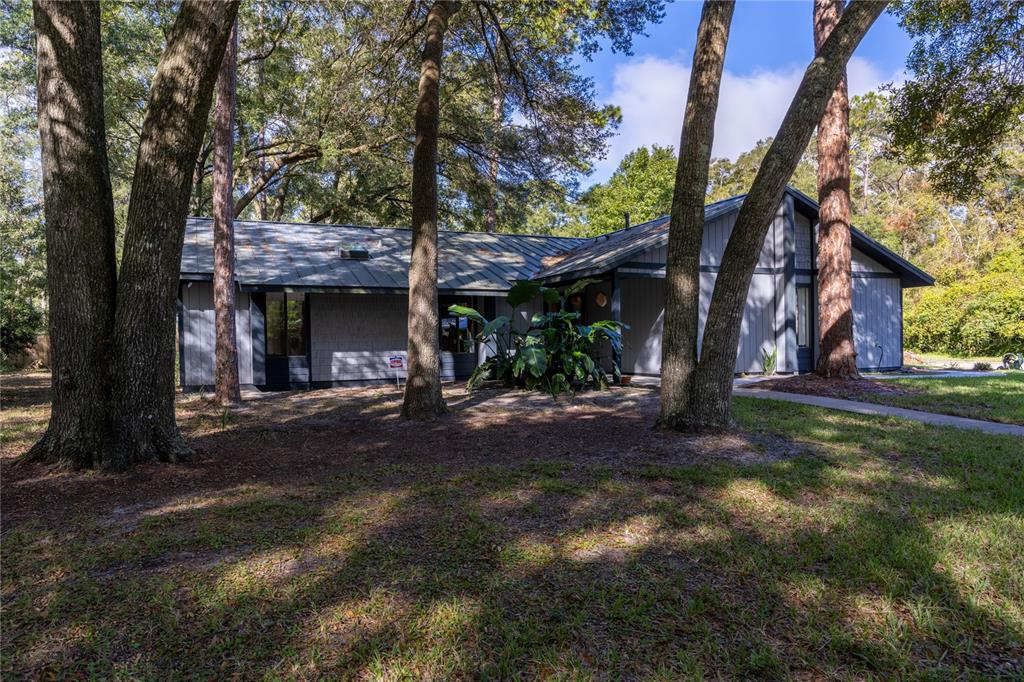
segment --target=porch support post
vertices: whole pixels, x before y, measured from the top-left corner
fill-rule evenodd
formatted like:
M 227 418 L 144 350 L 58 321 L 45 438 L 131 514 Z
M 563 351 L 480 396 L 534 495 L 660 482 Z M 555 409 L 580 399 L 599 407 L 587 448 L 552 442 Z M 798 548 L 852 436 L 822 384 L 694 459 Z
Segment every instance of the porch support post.
M 611 289 L 611 314 L 613 322 L 621 322 L 621 293 L 620 278 L 618 269 L 612 270 Z M 619 369 L 619 373 L 621 377 L 621 366 L 622 356 L 620 343 L 620 350 L 613 349 L 613 358 L 614 366 Z

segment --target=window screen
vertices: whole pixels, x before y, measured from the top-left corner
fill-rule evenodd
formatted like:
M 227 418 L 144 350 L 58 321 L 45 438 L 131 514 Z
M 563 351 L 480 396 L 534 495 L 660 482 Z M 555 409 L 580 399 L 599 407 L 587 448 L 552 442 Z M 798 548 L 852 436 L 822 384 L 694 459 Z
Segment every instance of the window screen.
M 798 347 L 808 347 L 810 338 L 810 291 L 809 287 L 798 287 L 796 291 L 797 295 L 796 318 L 797 343 Z

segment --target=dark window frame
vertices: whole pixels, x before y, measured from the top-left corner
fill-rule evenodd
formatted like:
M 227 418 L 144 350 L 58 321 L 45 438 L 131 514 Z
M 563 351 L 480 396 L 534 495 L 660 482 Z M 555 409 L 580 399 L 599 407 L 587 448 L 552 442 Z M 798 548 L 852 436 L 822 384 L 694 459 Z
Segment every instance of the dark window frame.
M 468 296 L 439 295 L 438 300 L 439 304 L 438 347 L 442 352 L 463 353 L 467 354 L 476 353 L 477 349 L 476 335 L 478 330 L 476 329 L 477 325 L 471 320 L 463 316 L 456 316 L 448 313 L 448 307 L 453 304 L 475 309 L 473 298 Z M 470 350 L 453 350 L 445 347 L 445 337 L 443 333 L 443 327 L 446 319 L 455 319 L 459 329 L 466 331 L 471 346 Z M 461 320 L 465 320 L 465 327 L 462 326 Z M 463 337 L 460 333 L 457 337 Z
M 266 356 L 275 358 L 292 357 L 304 357 L 308 354 L 309 334 L 308 308 L 305 294 L 289 292 L 266 292 L 265 297 L 265 322 Z M 294 304 L 298 311 L 300 326 L 298 334 L 293 334 L 292 325 L 289 324 L 289 308 Z M 284 315 L 279 315 L 272 325 L 272 309 L 277 302 L 284 303 Z M 284 352 L 275 352 L 275 345 L 279 345 Z M 277 344 L 271 341 L 276 338 Z M 300 351 L 292 353 L 293 349 Z
M 812 343 L 812 322 L 813 318 L 812 309 L 811 284 L 796 284 L 796 307 L 795 311 L 796 325 L 795 325 L 797 345 L 798 348 L 810 348 Z M 802 318 L 800 312 L 801 304 L 801 293 L 806 295 L 805 315 Z M 800 343 L 801 330 L 802 326 L 805 334 L 804 343 Z

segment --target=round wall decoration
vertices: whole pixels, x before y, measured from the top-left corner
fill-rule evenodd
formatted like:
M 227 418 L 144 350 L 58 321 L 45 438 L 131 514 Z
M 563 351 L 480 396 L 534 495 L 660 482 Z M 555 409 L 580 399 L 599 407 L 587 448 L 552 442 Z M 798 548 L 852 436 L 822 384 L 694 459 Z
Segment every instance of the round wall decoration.
M 604 308 L 608 302 L 608 298 L 604 292 L 598 292 L 595 297 L 595 301 L 598 307 Z

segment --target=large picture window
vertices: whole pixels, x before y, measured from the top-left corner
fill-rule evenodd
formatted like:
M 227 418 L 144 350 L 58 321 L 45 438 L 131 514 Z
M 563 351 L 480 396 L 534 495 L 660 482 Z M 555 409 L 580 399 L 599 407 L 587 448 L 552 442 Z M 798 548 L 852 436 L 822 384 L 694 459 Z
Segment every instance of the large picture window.
M 796 290 L 797 295 L 796 318 L 797 346 L 803 348 L 808 347 L 810 342 L 810 329 L 811 325 L 810 308 L 810 288 L 806 286 L 798 286 Z
M 267 354 L 271 356 L 306 356 L 306 325 L 303 294 L 287 293 L 266 293 L 267 310 L 266 314 L 267 334 Z

